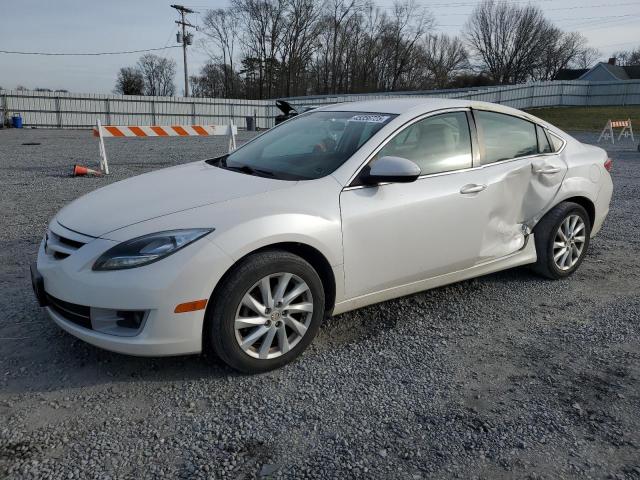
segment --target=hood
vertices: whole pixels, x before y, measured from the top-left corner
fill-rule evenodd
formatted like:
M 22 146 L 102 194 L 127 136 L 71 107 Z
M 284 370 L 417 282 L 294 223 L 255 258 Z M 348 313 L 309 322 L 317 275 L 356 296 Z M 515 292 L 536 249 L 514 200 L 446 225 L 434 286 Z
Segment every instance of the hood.
M 89 236 L 99 237 L 115 230 L 143 221 L 202 206 L 254 195 L 292 186 L 296 183 L 248 175 L 215 167 L 201 161 L 159 170 L 131 178 L 103 187 L 75 200 L 60 211 L 56 218 L 58 222 L 67 228 Z

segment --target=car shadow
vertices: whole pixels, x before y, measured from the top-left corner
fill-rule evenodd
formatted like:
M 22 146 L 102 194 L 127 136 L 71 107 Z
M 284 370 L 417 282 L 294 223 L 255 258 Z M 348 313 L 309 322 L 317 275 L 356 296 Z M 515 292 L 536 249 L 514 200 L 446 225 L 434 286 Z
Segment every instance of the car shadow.
M 455 308 L 451 309 L 451 305 L 470 295 L 486 296 L 489 290 L 495 291 L 494 286 L 527 289 L 534 285 L 551 281 L 540 277 L 531 271 L 529 267 L 523 266 L 431 289 L 348 312 L 326 320 L 311 348 L 321 351 L 344 347 L 382 335 L 389 330 L 400 328 L 417 315 L 423 315 L 423 321 L 429 322 L 429 311 L 438 316 L 452 315 L 451 321 L 457 321 Z
M 221 378 L 232 377 L 240 374 L 229 368 L 213 355 L 207 354 L 166 357 L 135 357 L 107 351 L 81 341 L 61 330 L 46 317 L 42 322 L 48 331 L 40 338 L 33 342 L 33 337 L 10 337 L 8 342 L 2 339 L 2 343 L 23 344 L 20 352 L 15 352 L 17 357 L 11 359 L 11 367 L 4 380 L 5 384 L 1 390 L 8 394 L 47 392 L 97 386 L 104 384 L 119 384 L 135 382 L 169 382 L 191 381 L 203 378 Z M 30 344 L 26 347 L 20 340 L 24 340 Z
M 1 391 L 11 394 L 49 392 L 94 386 L 146 382 L 162 383 L 185 382 L 201 379 L 227 379 L 244 375 L 228 367 L 212 353 L 169 357 L 135 357 L 106 351 L 86 343 L 59 329 L 35 303 L 31 298 L 24 298 L 25 302 L 31 305 L 25 313 L 22 329 L 8 329 L 6 324 L 0 325 L 2 333 L 0 341 L 6 354 L 8 371 L 5 375 Z M 360 341 L 397 327 L 398 318 L 392 312 L 407 302 L 421 302 L 433 292 L 442 291 L 439 296 L 441 302 L 456 301 L 461 290 L 474 291 L 488 283 L 524 283 L 545 281 L 536 276 L 527 268 L 520 267 L 447 286 L 384 302 L 384 308 L 374 305 L 333 317 L 325 322 L 307 355 L 320 355 L 328 349 L 349 348 L 349 344 Z M 30 297 L 31 291 L 30 286 L 25 284 L 20 290 L 20 296 Z

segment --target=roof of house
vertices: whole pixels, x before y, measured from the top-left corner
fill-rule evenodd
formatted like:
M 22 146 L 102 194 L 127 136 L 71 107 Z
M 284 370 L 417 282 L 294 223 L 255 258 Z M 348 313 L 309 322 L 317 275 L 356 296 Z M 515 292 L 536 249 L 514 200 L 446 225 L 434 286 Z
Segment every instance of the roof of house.
M 600 62 L 589 69 L 563 69 L 556 75 L 555 80 L 574 80 L 579 79 L 584 80 L 588 80 L 592 73 L 598 70 L 604 70 L 611 78 L 611 80 L 619 80 L 640 79 L 640 65 L 628 66 L 623 66 L 613 65 L 606 62 Z
M 605 62 L 599 62 L 587 72 L 579 77 L 581 79 L 588 79 L 591 73 L 599 69 L 603 69 L 608 72 L 611 76 L 613 80 L 627 80 L 630 78 L 624 68 L 619 66 L 610 64 Z
M 563 69 L 558 72 L 554 80 L 576 80 L 585 73 L 589 71 L 589 69 Z
M 623 67 L 630 79 L 640 79 L 640 65 L 634 65 L 630 66 L 627 66 Z

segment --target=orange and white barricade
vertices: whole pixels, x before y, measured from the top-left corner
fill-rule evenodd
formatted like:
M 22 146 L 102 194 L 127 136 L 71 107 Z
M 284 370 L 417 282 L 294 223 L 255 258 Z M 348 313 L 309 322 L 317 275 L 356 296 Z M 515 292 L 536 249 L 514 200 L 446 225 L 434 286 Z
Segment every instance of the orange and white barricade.
M 98 120 L 93 130 L 93 135 L 99 138 L 99 144 L 100 160 L 99 165 L 102 172 L 108 174 L 109 170 L 106 151 L 104 144 L 104 138 L 115 137 L 179 137 L 198 136 L 202 137 L 211 136 L 228 136 L 228 152 L 233 151 L 236 147 L 237 126 L 233 124 L 225 125 L 184 125 L 162 126 L 105 126 Z
M 603 129 L 599 138 L 598 139 L 599 143 L 602 139 L 606 140 L 610 139 L 612 144 L 615 144 L 614 137 L 614 128 L 622 128 L 618 137 L 619 142 L 624 135 L 625 138 L 630 137 L 633 143 L 635 142 L 633 133 L 631 119 L 625 120 L 617 120 L 615 121 L 609 120 Z

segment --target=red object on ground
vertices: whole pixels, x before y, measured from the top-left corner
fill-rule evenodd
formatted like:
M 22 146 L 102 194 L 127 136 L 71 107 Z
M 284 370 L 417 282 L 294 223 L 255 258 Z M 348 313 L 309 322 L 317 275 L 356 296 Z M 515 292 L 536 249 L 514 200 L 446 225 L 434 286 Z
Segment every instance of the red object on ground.
M 102 172 L 80 165 L 76 164 L 73 168 L 72 175 L 73 177 L 82 176 L 102 176 Z

